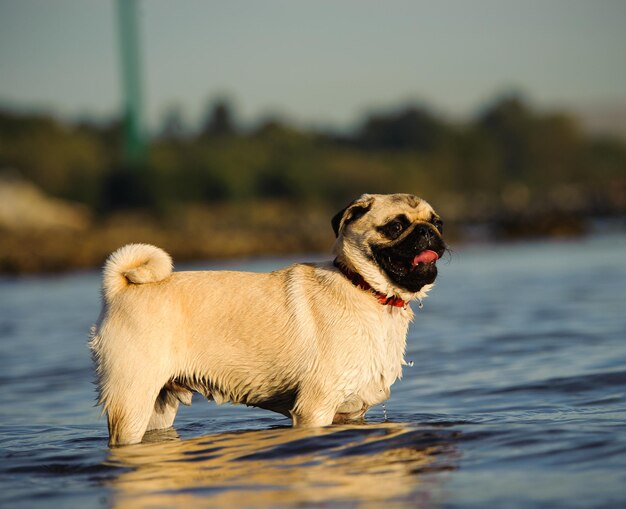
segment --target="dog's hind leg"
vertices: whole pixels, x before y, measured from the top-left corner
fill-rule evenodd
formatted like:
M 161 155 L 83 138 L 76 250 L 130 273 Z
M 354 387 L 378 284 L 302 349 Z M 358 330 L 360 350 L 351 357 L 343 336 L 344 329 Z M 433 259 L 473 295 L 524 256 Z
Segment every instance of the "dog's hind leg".
M 142 439 L 147 427 L 153 405 L 145 402 L 131 401 L 117 401 L 112 404 L 107 411 L 109 435 L 109 447 L 139 443 Z
M 104 403 L 108 418 L 109 438 L 109 446 L 116 446 L 140 443 L 152 419 L 153 412 L 159 403 L 156 403 L 164 382 L 159 383 L 148 377 L 149 382 L 136 378 L 126 377 L 122 380 L 118 380 L 114 392 L 107 394 Z M 169 404 L 163 408 L 169 410 L 162 416 L 169 420 L 173 420 L 175 413 L 169 409 Z
M 161 390 L 155 401 L 154 408 L 147 427 L 147 431 L 167 428 L 172 427 L 178 408 L 180 402 L 186 405 L 191 405 L 192 392 L 173 383 L 167 383 Z

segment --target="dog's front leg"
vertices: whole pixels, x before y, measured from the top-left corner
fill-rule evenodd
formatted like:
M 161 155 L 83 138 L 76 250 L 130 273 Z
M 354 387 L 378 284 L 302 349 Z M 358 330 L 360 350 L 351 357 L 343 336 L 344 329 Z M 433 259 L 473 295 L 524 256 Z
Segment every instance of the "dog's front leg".
M 341 396 L 333 393 L 325 393 L 318 388 L 317 390 L 300 390 L 293 409 L 290 411 L 294 427 L 321 427 L 331 425 L 337 409 L 341 400 Z

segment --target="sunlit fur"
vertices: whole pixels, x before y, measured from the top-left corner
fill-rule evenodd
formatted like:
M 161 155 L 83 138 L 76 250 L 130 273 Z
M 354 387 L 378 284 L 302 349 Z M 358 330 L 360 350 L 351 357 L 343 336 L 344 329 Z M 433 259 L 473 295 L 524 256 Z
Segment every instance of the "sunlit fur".
M 108 418 L 110 446 L 140 442 L 146 430 L 171 427 L 180 401 L 189 405 L 194 390 L 219 403 L 228 401 L 267 408 L 292 417 L 294 426 L 321 426 L 362 417 L 369 407 L 388 399 L 391 384 L 402 375 L 407 329 L 413 315 L 410 307 L 382 306 L 373 294 L 355 286 L 329 262 L 320 264 L 296 264 L 275 272 L 265 274 L 222 271 L 171 272 L 171 259 L 163 250 L 146 244 L 127 245 L 112 254 L 104 267 L 102 315 L 92 331 L 90 344 L 96 366 L 99 400 Z M 353 233 L 342 232 L 337 240 L 336 253 L 358 271 L 377 290 L 406 297 L 399 289 L 393 288 L 372 262 L 364 259 L 358 246 L 369 237 L 355 227 Z M 390 205 L 387 197 L 379 197 L 371 212 L 382 216 Z M 423 291 L 410 297 L 423 297 Z

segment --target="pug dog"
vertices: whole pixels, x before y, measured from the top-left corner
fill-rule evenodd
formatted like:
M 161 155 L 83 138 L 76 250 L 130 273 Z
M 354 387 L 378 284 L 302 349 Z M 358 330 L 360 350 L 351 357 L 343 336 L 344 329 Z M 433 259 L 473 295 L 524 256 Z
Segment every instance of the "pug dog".
M 171 427 L 180 402 L 189 406 L 194 391 L 219 404 L 229 402 L 268 409 L 291 418 L 294 426 L 315 427 L 362 419 L 367 409 L 388 399 L 391 385 L 402 375 L 407 332 L 413 313 L 408 302 L 425 297 L 437 277 L 436 261 L 445 253 L 441 218 L 426 201 L 409 194 L 364 194 L 334 216 L 332 224 L 336 238 L 333 263 L 297 264 L 266 274 L 226 271 L 200 271 L 172 272 L 172 259 L 160 248 L 144 244 L 128 244 L 110 255 L 103 270 L 103 309 L 97 324 L 92 328 L 90 344 L 96 368 L 99 404 L 107 415 L 110 447 L 140 442 L 146 431 Z

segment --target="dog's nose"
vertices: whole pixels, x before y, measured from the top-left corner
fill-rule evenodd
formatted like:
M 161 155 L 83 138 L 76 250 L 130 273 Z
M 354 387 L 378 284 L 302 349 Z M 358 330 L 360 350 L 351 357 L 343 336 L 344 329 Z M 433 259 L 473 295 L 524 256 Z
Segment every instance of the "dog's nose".
M 430 240 L 432 236 L 432 232 L 430 228 L 424 225 L 418 227 L 418 234 L 423 237 L 427 240 Z

